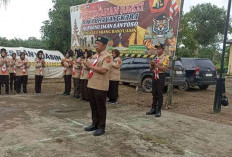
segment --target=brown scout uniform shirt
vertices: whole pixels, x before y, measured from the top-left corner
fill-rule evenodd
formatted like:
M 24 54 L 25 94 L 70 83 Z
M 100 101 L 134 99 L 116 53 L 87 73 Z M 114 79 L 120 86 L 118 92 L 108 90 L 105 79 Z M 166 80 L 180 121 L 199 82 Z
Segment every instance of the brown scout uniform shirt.
M 93 76 L 89 79 L 88 84 L 88 88 L 96 89 L 97 90 L 108 91 L 109 87 L 109 72 L 110 68 L 112 65 L 112 56 L 105 50 L 101 52 L 99 57 L 98 58 L 96 66 L 104 68 L 109 71 L 104 74 L 97 73 L 96 71 L 93 72 Z M 95 54 L 93 57 L 92 61 L 94 61 L 97 57 L 98 54 Z
M 16 76 L 19 76 L 28 75 L 28 69 L 30 66 L 30 64 L 28 60 L 27 59 L 21 60 L 21 58 L 19 59 L 17 59 L 15 64 L 16 66 Z M 26 73 L 23 73 L 23 60 L 25 64 L 26 63 L 25 67 Z
M 0 75 L 9 75 L 9 71 L 8 68 L 10 65 L 10 60 L 6 55 L 4 58 L 0 57 Z M 5 74 L 3 74 L 2 69 L 3 65 L 4 65 L 3 61 L 7 61 L 6 65 L 5 63 L 6 69 Z
M 89 72 L 90 70 L 86 68 L 86 67 L 83 62 L 81 65 L 81 73 L 80 78 L 81 80 L 84 79 L 88 80 L 89 76 Z M 84 62 L 84 59 L 81 60 Z
M 44 74 L 45 63 L 43 66 L 42 63 L 42 62 L 46 63 L 45 62 L 42 58 L 41 61 L 38 57 L 37 60 L 36 58 L 34 63 L 35 69 L 35 75 L 39 75 L 43 76 Z M 42 73 L 41 75 L 40 69 L 42 66 Z
M 14 58 L 10 59 L 10 66 L 8 68 L 9 73 L 14 73 L 14 68 L 16 60 L 17 59 L 12 59 Z
M 81 63 L 80 65 L 81 58 L 80 57 L 76 59 L 73 61 L 73 62 L 72 77 L 75 78 L 79 79 L 81 74 Z M 74 75 L 73 71 L 74 69 L 75 73 Z
M 66 73 L 64 69 L 64 71 L 63 75 L 72 75 L 72 66 L 70 66 L 71 62 L 72 62 L 72 58 L 70 56 L 69 58 L 65 58 L 62 66 L 65 67 L 66 67 Z
M 115 81 L 120 81 L 120 69 L 122 62 L 121 58 L 119 57 L 115 57 L 117 58 L 113 59 L 112 65 L 109 71 L 109 76 L 110 80 Z
M 159 73 L 164 73 L 168 70 L 169 62 L 169 56 L 163 54 L 160 56 L 155 57 L 158 59 L 159 59 L 159 64 L 163 64 L 161 65 L 167 69 L 164 71 L 160 69 L 159 68 Z M 155 68 L 152 69 L 155 70 Z

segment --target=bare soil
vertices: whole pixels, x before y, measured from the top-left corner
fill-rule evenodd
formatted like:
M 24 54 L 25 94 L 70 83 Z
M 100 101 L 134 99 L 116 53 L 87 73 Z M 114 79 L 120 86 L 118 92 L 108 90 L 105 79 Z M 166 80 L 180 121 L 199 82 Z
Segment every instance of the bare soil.
M 119 92 L 120 96 L 118 105 L 107 105 L 107 121 L 106 134 L 99 137 L 94 137 L 91 132 L 85 132 L 83 128 L 91 123 L 91 117 L 89 103 L 72 98 L 72 96 L 65 96 L 61 95 L 63 88 L 63 81 L 60 79 L 44 80 L 42 94 L 34 94 L 34 84 L 32 80 L 29 81 L 28 90 L 28 94 L 21 94 L 15 95 L 14 91 L 9 95 L 0 95 L 0 157 L 13 157 L 17 156 L 22 157 L 45 157 L 49 156 L 73 157 L 86 156 L 90 157 L 103 156 L 147 157 L 160 156 L 172 156 L 176 157 L 183 156 L 204 156 L 227 157 L 232 156 L 232 123 L 231 106 L 222 108 L 221 114 L 213 114 L 213 110 L 214 92 L 215 86 L 211 86 L 208 90 L 204 91 L 196 88 L 186 92 L 175 89 L 173 99 L 173 106 L 167 110 L 163 110 L 161 119 L 153 116 L 146 116 L 145 112 L 150 109 L 152 97 L 150 93 L 136 92 L 135 87 L 120 85 Z M 227 94 L 231 105 L 232 93 L 232 80 L 227 78 Z

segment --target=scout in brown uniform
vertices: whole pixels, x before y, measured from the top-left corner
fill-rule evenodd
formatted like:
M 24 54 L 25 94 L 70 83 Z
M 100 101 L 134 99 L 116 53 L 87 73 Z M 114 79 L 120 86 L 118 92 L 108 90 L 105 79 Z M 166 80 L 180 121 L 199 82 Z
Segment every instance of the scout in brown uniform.
M 2 48 L 4 49 L 1 49 L 0 65 L 1 70 L 0 71 L 0 95 L 1 93 L 1 88 L 4 83 L 5 85 L 5 93 L 8 94 L 9 94 L 9 73 L 8 68 L 10 65 L 10 61 L 8 57 L 7 58 L 7 54 L 6 49 Z
M 81 85 L 81 89 L 80 87 L 81 91 L 80 89 L 81 93 L 81 99 L 84 101 L 89 101 L 89 98 L 87 86 L 88 82 L 89 74 L 90 69 L 85 66 L 85 62 L 90 61 L 90 59 L 92 55 L 93 54 L 89 51 L 85 51 L 84 54 L 84 56 L 82 60 L 81 77 L 80 75 Z
M 152 84 L 152 89 L 153 101 L 151 110 L 145 114 L 150 115 L 155 114 L 156 117 L 160 117 L 161 115 L 161 111 L 163 103 L 163 92 L 165 81 L 165 72 L 168 70 L 169 60 L 168 56 L 164 55 L 164 50 L 165 46 L 163 44 L 157 45 L 154 47 L 157 48 L 157 56 L 155 60 L 150 62 L 150 69 L 154 72 Z
M 92 125 L 89 126 L 85 128 L 85 131 L 90 131 L 97 130 L 92 134 L 95 136 L 99 136 L 105 133 L 106 117 L 106 102 L 107 92 L 109 88 L 109 79 L 108 72 L 111 66 L 112 62 L 112 56 L 106 51 L 106 47 L 108 42 L 108 39 L 99 36 L 97 38 L 95 46 L 97 54 L 94 55 L 91 63 L 86 61 L 85 65 L 89 68 L 91 69 L 89 75 L 89 79 L 88 83 L 90 103 L 92 114 Z
M 120 79 L 120 69 L 122 62 L 121 58 L 119 57 L 120 53 L 117 49 L 113 50 L 112 53 L 113 59 L 112 66 L 109 71 L 109 77 L 110 81 L 109 84 L 108 99 L 109 97 L 108 103 L 114 104 L 117 103 L 118 95 L 118 87 Z
M 71 90 L 71 86 L 72 70 L 72 60 L 73 52 L 70 48 L 66 53 L 66 57 L 64 60 L 63 58 L 61 64 L 64 68 L 64 74 L 63 72 L 64 77 L 65 87 L 65 91 L 62 93 L 65 95 L 70 95 Z
M 10 61 L 9 71 L 10 75 L 10 88 L 11 92 L 13 89 L 13 85 L 14 85 L 14 89 L 16 92 L 16 80 L 15 82 L 16 76 L 16 68 L 15 64 L 16 60 L 16 53 L 12 53 L 12 59 Z
M 27 89 L 28 75 L 28 69 L 30 66 L 29 60 L 25 59 L 25 53 L 23 52 L 20 53 L 20 58 L 16 60 L 15 67 L 16 65 L 16 92 L 19 93 L 21 92 L 21 87 L 23 84 L 23 92 L 26 93 L 27 93 Z
M 81 67 L 81 58 L 83 55 L 79 50 L 75 50 L 76 59 L 73 60 L 72 67 L 72 75 L 73 79 L 74 91 L 74 96 L 72 97 L 76 98 L 80 98 L 80 83 Z
M 42 58 L 43 58 L 43 51 L 38 51 L 37 56 L 37 58 L 36 58 L 34 63 L 35 67 L 35 92 L 37 93 L 41 93 L 41 87 L 44 74 L 45 62 Z

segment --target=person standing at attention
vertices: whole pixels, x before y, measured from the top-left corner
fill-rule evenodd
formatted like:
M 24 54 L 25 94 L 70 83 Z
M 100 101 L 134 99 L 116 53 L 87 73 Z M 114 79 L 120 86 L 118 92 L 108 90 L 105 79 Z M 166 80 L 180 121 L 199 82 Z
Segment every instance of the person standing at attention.
M 90 69 L 89 75 L 88 88 L 90 101 L 90 105 L 92 113 L 92 125 L 85 127 L 85 131 L 96 131 L 92 134 L 95 136 L 99 136 L 105 133 L 106 121 L 106 102 L 107 92 L 109 88 L 109 72 L 112 62 L 112 57 L 106 50 L 108 39 L 104 37 L 98 36 L 95 44 L 96 52 L 97 52 L 93 57 L 91 62 L 88 61 L 84 63 L 86 67 Z

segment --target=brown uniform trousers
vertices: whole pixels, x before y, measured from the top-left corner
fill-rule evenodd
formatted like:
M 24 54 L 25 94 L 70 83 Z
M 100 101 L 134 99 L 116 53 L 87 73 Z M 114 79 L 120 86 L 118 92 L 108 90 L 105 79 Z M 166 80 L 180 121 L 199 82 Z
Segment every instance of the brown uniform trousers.
M 112 65 L 109 71 L 109 80 L 110 78 L 109 86 L 109 90 L 107 94 L 108 98 L 109 98 L 109 102 L 117 102 L 118 96 L 119 96 L 118 93 L 118 87 L 120 79 L 120 69 L 122 62 L 121 58 L 119 57 L 117 57 L 113 59 Z
M 89 79 L 88 85 L 89 91 L 90 105 L 92 113 L 92 124 L 96 126 L 98 126 L 98 128 L 102 128 L 104 129 L 106 125 L 106 113 L 107 115 L 106 108 L 106 102 L 107 92 L 109 88 L 109 74 L 108 72 L 104 74 L 100 74 L 96 72 L 93 72 L 93 76 L 90 78 Z M 106 51 L 102 51 L 104 52 L 101 52 L 98 58 L 96 66 L 104 68 L 109 71 L 110 68 L 112 63 L 112 58 L 110 54 Z M 92 62 L 96 59 L 98 54 L 97 54 L 93 56 Z

